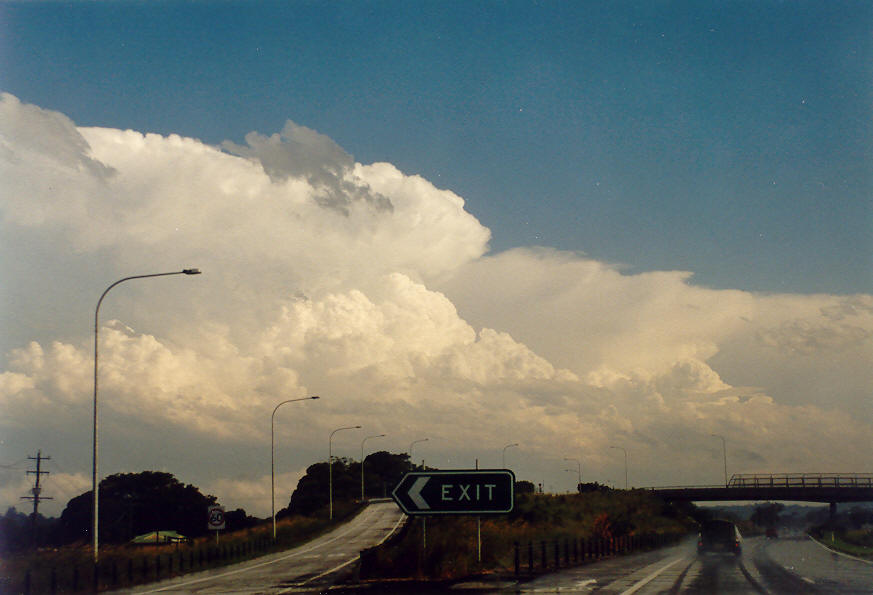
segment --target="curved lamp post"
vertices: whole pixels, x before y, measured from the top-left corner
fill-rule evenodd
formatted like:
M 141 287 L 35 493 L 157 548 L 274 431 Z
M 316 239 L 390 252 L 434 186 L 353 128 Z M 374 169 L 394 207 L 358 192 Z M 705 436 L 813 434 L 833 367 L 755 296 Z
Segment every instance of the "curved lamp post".
M 410 461 L 414 468 L 413 448 L 415 444 L 428 441 L 428 437 L 423 439 L 416 440 L 412 442 L 411 443 L 409 449 Z
M 627 464 L 628 458 L 627 451 L 625 448 L 618 446 L 609 446 L 609 448 L 614 449 L 622 450 L 624 452 L 625 474 L 625 489 L 628 490 L 628 462 Z
M 274 461 L 274 420 L 276 412 L 281 405 L 292 402 L 320 399 L 319 396 L 306 397 L 286 400 L 279 403 L 274 409 L 271 415 L 271 504 L 272 532 L 274 542 L 277 536 L 276 527 L 275 498 L 275 484 Z
M 577 490 L 578 492 L 578 487 L 582 482 L 582 478 L 581 461 L 577 459 L 573 458 L 566 458 L 565 456 L 564 461 L 575 462 L 577 465 L 577 475 L 578 479 L 577 486 Z M 569 469 L 565 471 L 573 471 Z
M 711 436 L 716 437 L 721 439 L 723 444 L 723 453 L 724 471 L 724 475 L 725 487 L 728 487 L 727 465 L 726 462 L 726 439 L 722 436 L 718 434 L 711 434 Z
M 98 516 L 99 508 L 98 455 L 98 356 L 99 334 L 99 312 L 103 299 L 112 288 L 121 283 L 129 280 L 182 274 L 187 275 L 197 275 L 202 273 L 198 268 L 190 268 L 179 271 L 163 273 L 131 276 L 123 278 L 111 284 L 100 296 L 95 310 L 94 329 L 94 353 L 93 430 L 92 475 L 92 494 L 93 508 L 92 513 L 93 555 L 94 563 L 97 564 L 99 560 Z
M 333 520 L 333 508 L 332 485 L 332 438 L 337 432 L 345 430 L 360 429 L 361 425 L 355 425 L 357 426 L 341 427 L 332 431 L 329 438 L 329 520 Z
M 364 443 L 368 440 L 374 438 L 379 438 L 387 435 L 383 433 L 383 434 L 368 436 L 363 439 L 361 443 L 361 502 L 363 503 L 365 497 L 364 474 Z
M 506 469 L 505 457 L 506 451 L 509 448 L 514 447 L 518 447 L 520 443 L 513 443 L 511 444 L 505 445 L 502 450 L 502 469 Z

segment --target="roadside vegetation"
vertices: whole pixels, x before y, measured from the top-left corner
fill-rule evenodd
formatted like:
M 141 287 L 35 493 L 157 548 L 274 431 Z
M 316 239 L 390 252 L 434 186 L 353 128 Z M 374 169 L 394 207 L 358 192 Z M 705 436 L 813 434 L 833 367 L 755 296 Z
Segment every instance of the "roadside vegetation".
M 548 559 L 569 557 L 572 542 L 578 555 L 579 542 L 597 542 L 614 548 L 616 544 L 626 544 L 644 536 L 648 539 L 658 536 L 669 542 L 695 530 L 694 506 L 671 506 L 644 490 L 613 490 L 602 488 L 575 494 L 554 495 L 530 493 L 517 494 L 515 509 L 508 515 L 479 518 L 467 516 L 412 518 L 397 537 L 376 550 L 367 553 L 362 571 L 367 579 L 412 578 L 435 580 L 452 580 L 477 574 L 512 573 L 516 562 L 516 547 L 520 558 L 533 551 L 538 558 L 545 547 L 549 550 Z M 477 535 L 481 530 L 481 561 Z
M 828 547 L 837 551 L 858 557 L 873 560 L 873 530 L 861 530 L 847 531 L 840 533 L 834 532 L 829 535 L 826 533 L 820 536 L 819 541 Z
M 328 521 L 327 514 L 311 516 L 289 515 L 277 522 L 277 539 L 272 540 L 272 523 L 264 521 L 255 526 L 233 531 L 221 531 L 217 539 L 214 533 L 191 539 L 181 543 L 136 545 L 130 543 L 101 545 L 98 578 L 99 590 L 115 588 L 156 581 L 191 572 L 233 564 L 263 555 L 292 548 L 305 543 L 342 523 L 361 509 L 355 502 L 339 502 L 334 509 L 334 521 Z M 34 550 L 25 550 L 0 558 L 0 593 L 39 593 L 89 591 L 95 583 L 95 571 L 90 544 L 80 541 L 63 547 L 45 547 Z
M 843 553 L 867 559 L 873 560 L 873 509 L 868 507 L 854 506 L 849 511 L 839 513 L 836 517 L 818 525 L 811 530 L 810 534 L 827 547 Z

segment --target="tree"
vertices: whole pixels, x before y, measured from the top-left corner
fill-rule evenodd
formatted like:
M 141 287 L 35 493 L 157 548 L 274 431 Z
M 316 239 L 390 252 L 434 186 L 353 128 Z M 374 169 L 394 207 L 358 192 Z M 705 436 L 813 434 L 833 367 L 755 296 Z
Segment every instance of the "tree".
M 605 492 L 611 489 L 607 486 L 594 481 L 593 483 L 589 482 L 590 483 L 581 483 L 577 484 L 577 491 L 580 493 L 601 492 Z
M 784 509 L 784 505 L 780 503 L 769 503 L 757 506 L 750 518 L 755 525 L 766 528 L 773 528 L 779 523 L 779 513 Z
M 15 507 L 9 507 L 3 517 L 0 517 L 0 552 L 4 554 L 24 548 L 28 542 L 30 525 L 27 515 L 21 512 L 16 511 Z
M 100 541 L 107 543 L 120 543 L 128 541 L 137 535 L 156 530 L 175 530 L 188 537 L 195 537 L 206 533 L 206 512 L 209 505 L 216 504 L 215 496 L 204 496 L 196 486 L 182 484 L 171 473 L 148 471 L 138 473 L 125 473 L 112 475 L 100 481 Z M 92 492 L 88 491 L 70 500 L 61 516 L 61 543 L 67 543 L 89 539 L 92 525 Z
M 288 507 L 277 514 L 278 519 L 290 514 L 311 515 L 329 505 L 329 471 L 327 462 L 319 462 L 308 467 L 305 475 L 300 479 L 296 488 L 292 494 Z M 367 456 L 365 460 L 365 490 L 369 496 L 389 494 L 393 488 L 411 468 L 408 454 L 392 454 L 385 451 L 378 451 Z M 353 501 L 360 498 L 361 467 L 359 462 L 354 462 L 345 458 L 335 458 L 332 465 L 333 500 L 334 504 Z
M 526 480 L 520 480 L 515 482 L 514 491 L 516 495 L 531 494 L 535 493 L 536 488 L 533 482 Z
M 242 507 L 238 509 L 226 512 L 224 516 L 226 525 L 226 530 L 229 532 L 235 531 L 252 527 L 256 525 L 261 521 L 255 517 L 249 516 Z
M 412 466 L 409 460 L 409 455 L 405 453 L 399 454 L 392 454 L 386 451 L 377 451 L 365 457 L 365 478 L 366 496 L 371 497 L 389 497 L 394 487 L 398 484 L 405 474 L 411 470 Z

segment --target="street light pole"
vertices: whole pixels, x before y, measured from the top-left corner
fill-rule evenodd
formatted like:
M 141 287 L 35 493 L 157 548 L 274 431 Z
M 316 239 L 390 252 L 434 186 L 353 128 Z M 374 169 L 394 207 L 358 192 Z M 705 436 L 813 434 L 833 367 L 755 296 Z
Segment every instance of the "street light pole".
M 423 439 L 414 440 L 410 445 L 409 450 L 410 461 L 414 468 L 413 448 L 415 444 L 428 441 L 428 437 Z
M 369 439 L 373 438 L 377 438 L 386 436 L 387 435 L 383 433 L 383 434 L 368 436 L 363 439 L 361 443 L 361 501 L 362 504 L 365 498 L 364 475 L 364 443 Z
M 129 276 L 112 283 L 101 295 L 95 308 L 94 331 L 94 360 L 93 403 L 93 441 L 92 464 L 92 498 L 93 506 L 92 513 L 93 517 L 92 524 L 93 559 L 95 564 L 99 562 L 98 514 L 99 510 L 98 451 L 98 355 L 99 333 L 99 312 L 103 299 L 112 288 L 121 283 L 129 280 L 165 276 L 182 274 L 189 275 L 197 275 L 202 273 L 198 268 L 190 268 L 179 271 L 163 273 Z
M 627 451 L 625 448 L 618 446 L 610 446 L 609 448 L 622 450 L 624 452 L 625 474 L 625 489 L 628 490 L 628 458 Z
M 356 429 L 360 429 L 361 425 L 355 425 L 357 426 L 341 427 L 332 431 L 329 438 L 329 520 L 333 520 L 333 508 L 332 485 L 332 439 L 335 433 L 345 430 Z
M 724 471 L 724 475 L 725 487 L 728 487 L 727 465 L 726 460 L 726 439 L 722 436 L 718 434 L 710 434 L 714 437 L 721 438 L 723 445 L 723 453 Z
M 514 444 L 509 444 L 503 447 L 502 452 L 502 468 L 506 470 L 505 458 L 505 454 L 507 449 L 513 447 L 518 447 L 520 443 L 512 443 Z
M 580 484 L 581 486 L 582 480 L 581 462 L 577 459 L 573 458 L 564 458 L 565 461 L 574 462 L 577 464 L 577 476 L 578 480 L 577 485 L 577 491 Z
M 274 409 L 271 415 L 271 502 L 272 532 L 274 542 L 277 536 L 276 527 L 275 498 L 275 484 L 274 461 L 274 420 L 276 412 L 281 405 L 292 402 L 319 399 L 319 396 L 312 396 L 308 397 L 291 399 L 280 402 Z

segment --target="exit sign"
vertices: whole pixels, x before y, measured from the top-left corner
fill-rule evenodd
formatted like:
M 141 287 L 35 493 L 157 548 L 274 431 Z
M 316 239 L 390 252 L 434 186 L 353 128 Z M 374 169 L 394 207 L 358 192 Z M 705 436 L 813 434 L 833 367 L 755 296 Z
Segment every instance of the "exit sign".
M 411 515 L 434 515 L 499 514 L 511 512 L 514 505 L 514 494 L 515 476 L 511 470 L 472 470 L 426 471 L 407 473 L 392 492 L 392 497 L 405 513 Z

